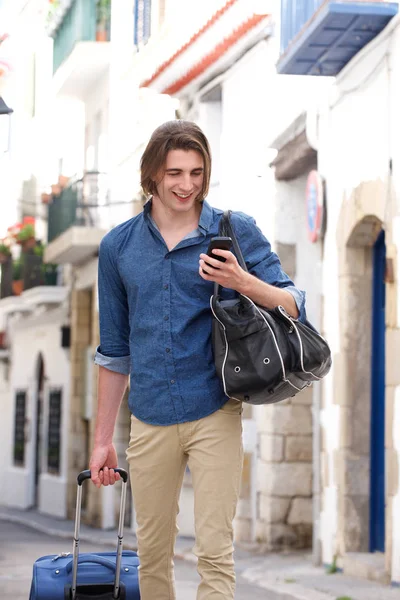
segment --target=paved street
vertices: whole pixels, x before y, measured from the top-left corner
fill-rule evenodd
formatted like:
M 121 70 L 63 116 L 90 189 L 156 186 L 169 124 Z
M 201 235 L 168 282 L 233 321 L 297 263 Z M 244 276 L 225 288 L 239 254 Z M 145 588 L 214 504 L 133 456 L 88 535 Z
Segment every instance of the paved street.
M 32 571 L 32 565 L 35 559 L 43 555 L 57 553 L 71 550 L 71 544 L 67 540 L 48 536 L 21 525 L 0 520 L 0 598 L 16 600 L 28 600 Z M 176 560 L 177 600 L 195 600 L 198 577 L 195 565 L 185 561 Z M 254 585 L 245 582 L 240 578 L 241 560 L 238 565 L 239 573 L 236 600 L 275 600 L 275 596 L 271 596 L 266 590 Z M 103 551 L 107 548 L 96 548 L 92 545 L 86 543 L 82 545 L 82 551 Z

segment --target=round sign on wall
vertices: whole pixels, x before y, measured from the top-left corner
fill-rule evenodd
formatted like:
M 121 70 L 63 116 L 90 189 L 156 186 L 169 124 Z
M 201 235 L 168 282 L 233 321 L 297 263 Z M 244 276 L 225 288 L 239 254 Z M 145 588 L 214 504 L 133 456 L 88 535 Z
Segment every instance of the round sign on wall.
M 314 170 L 309 173 L 306 186 L 306 200 L 307 222 L 308 237 L 311 242 L 316 243 L 320 238 L 323 224 L 324 214 L 324 187 L 322 178 L 316 170 Z

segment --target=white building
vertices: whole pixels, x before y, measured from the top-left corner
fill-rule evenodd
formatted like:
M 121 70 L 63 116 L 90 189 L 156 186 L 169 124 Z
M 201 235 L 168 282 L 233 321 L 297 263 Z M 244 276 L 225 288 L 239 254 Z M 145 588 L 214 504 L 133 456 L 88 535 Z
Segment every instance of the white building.
M 399 31 L 398 3 L 335 3 L 318 1 L 308 14 L 305 5 L 299 8 L 303 21 L 295 23 L 288 21 L 283 29 L 283 53 L 278 64 L 278 72 L 286 74 L 337 76 L 330 88 L 310 105 L 305 117 L 287 125 L 273 145 L 279 151 L 274 161 L 278 201 L 290 204 L 307 199 L 310 228 L 315 234 L 318 206 L 323 206 L 326 216 L 326 233 L 315 236 L 314 264 L 308 267 L 318 275 L 318 291 L 323 299 L 320 309 L 322 329 L 331 345 L 333 368 L 314 398 L 314 546 L 316 559 L 343 568 L 345 573 L 399 583 L 399 433 L 399 286 L 398 254 L 399 238 L 397 111 L 400 67 L 398 59 Z M 310 168 L 319 170 L 312 177 L 314 182 L 323 181 L 325 191 L 309 187 L 306 195 L 306 183 Z M 299 231 L 294 238 L 298 248 L 306 243 Z M 290 12 L 290 1 L 284 6 Z
M 326 87 L 326 81 L 277 76 L 275 66 L 279 53 L 279 20 L 278 3 L 272 14 L 267 13 L 272 4 L 238 1 L 215 4 L 203 25 L 193 31 L 188 28 L 178 47 L 168 46 L 169 38 L 162 40 L 153 52 L 152 41 L 138 53 L 137 61 L 140 65 L 140 85 L 159 93 L 172 94 L 179 102 L 179 116 L 198 122 L 210 139 L 213 156 L 213 167 L 209 200 L 219 208 L 240 210 L 252 215 L 281 257 L 284 268 L 300 287 L 308 290 L 310 317 L 319 318 L 318 287 L 309 276 L 306 258 L 316 254 L 312 246 L 295 245 L 296 235 L 303 217 L 302 201 L 293 206 L 278 206 L 275 196 L 275 181 L 269 164 L 277 153 L 270 149 L 270 143 L 285 124 L 305 109 L 311 97 Z M 272 548 L 288 545 L 302 547 L 312 545 L 312 437 L 311 394 L 304 393 L 286 406 L 245 407 L 244 430 L 245 458 L 241 497 L 236 522 L 236 539 L 266 542 Z M 171 22 L 170 28 L 178 34 L 179 25 Z M 306 234 L 304 218 L 304 239 Z
M 91 361 L 98 339 L 96 288 L 97 248 L 104 231 L 141 210 L 142 200 L 139 185 L 139 159 L 150 133 L 159 123 L 177 116 L 197 121 L 209 137 L 214 155 L 210 201 L 217 206 L 251 213 L 280 256 L 285 270 L 307 294 L 308 317 L 326 336 L 332 348 L 333 368 L 323 384 L 277 406 L 246 407 L 244 415 L 245 465 L 236 527 L 237 539 L 262 541 L 272 548 L 313 546 L 316 561 L 341 566 L 346 570 L 399 583 L 399 453 L 399 320 L 397 247 L 400 242 L 397 184 L 396 141 L 398 80 L 396 3 L 337 3 L 315 0 L 314 5 L 297 0 L 297 13 L 292 13 L 290 0 L 284 0 L 281 37 L 279 7 L 241 0 L 203 2 L 197 6 L 172 0 L 151 3 L 145 0 L 111 3 L 111 44 L 96 40 L 96 13 L 87 14 L 90 31 L 68 47 L 68 28 L 82 18 L 83 0 L 65 1 L 50 22 L 55 64 L 46 123 L 52 123 L 47 164 L 54 165 L 37 196 L 60 175 L 75 177 L 64 190 L 55 189 L 49 211 L 49 242 L 45 259 L 62 266 L 63 280 L 68 286 L 68 300 L 52 310 L 52 322 L 40 311 L 50 301 L 43 290 L 40 303 L 31 289 L 19 298 L 0 301 L 13 329 L 9 380 L 0 382 L 11 432 L 15 430 L 17 393 L 27 390 L 26 412 L 43 434 L 26 438 L 26 468 L 13 464 L 13 434 L 9 433 L 7 468 L 15 479 L 19 507 L 31 506 L 38 498 L 40 510 L 62 516 L 73 513 L 76 472 L 87 466 L 95 406 L 95 371 Z M 61 387 L 63 396 L 58 474 L 49 472 L 46 451 L 46 430 L 53 389 L 53 410 Z M 112 526 L 115 490 L 91 490 L 85 510 L 87 520 L 101 526 Z M 188 474 L 183 491 L 180 521 L 181 533 L 193 534 L 191 485 Z M 127 407 L 119 416 L 116 439 L 123 464 L 128 435 Z M 12 348 L 31 348 L 23 378 Z M 70 327 L 70 348 L 54 345 L 61 326 Z M 77 201 L 78 211 L 61 221 L 62 207 Z M 50 506 L 43 499 L 50 492 L 66 499 Z M 42 419 L 36 419 L 39 395 L 43 395 Z M 325 210 L 326 228 L 314 221 Z M 43 358 L 47 380 L 40 384 Z
M 44 510 L 51 505 L 55 514 L 65 515 L 65 459 L 66 439 L 60 440 L 60 420 L 66 421 L 65 398 L 69 392 L 69 371 L 66 353 L 61 344 L 61 327 L 66 323 L 68 312 L 65 302 L 67 291 L 63 285 L 49 285 L 39 256 L 28 254 L 23 272 L 25 291 L 19 296 L 11 295 L 12 263 L 2 264 L 2 278 L 0 308 L 0 327 L 4 344 L 0 352 L 0 365 L 1 409 L 4 416 L 1 423 L 2 440 L 1 459 L 9 483 L 0 490 L 0 502 L 23 508 L 36 505 Z M 49 173 L 48 161 L 41 160 L 46 143 L 46 131 L 43 125 L 43 115 L 46 110 L 50 60 L 49 41 L 43 30 L 41 13 L 33 3 L 2 2 L 0 22 L 9 36 L 6 51 L 12 66 L 12 72 L 4 89 L 4 97 L 15 112 L 11 116 L 8 150 L 0 159 L 2 208 L 1 237 L 10 236 L 6 229 L 30 214 L 35 218 L 35 237 L 43 239 L 45 231 L 45 222 L 40 202 L 40 188 Z M 20 252 L 15 243 L 13 249 L 14 259 Z M 55 423 L 49 436 L 50 423 Z

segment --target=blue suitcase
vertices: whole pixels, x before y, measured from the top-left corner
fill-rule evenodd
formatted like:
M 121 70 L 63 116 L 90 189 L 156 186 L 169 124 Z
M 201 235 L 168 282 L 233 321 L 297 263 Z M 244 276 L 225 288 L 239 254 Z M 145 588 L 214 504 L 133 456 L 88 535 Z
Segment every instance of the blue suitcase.
M 90 471 L 84 471 L 77 477 L 78 485 L 73 552 L 40 557 L 34 564 L 32 581 L 30 593 L 30 600 L 108 600 L 116 599 L 123 600 L 140 600 L 138 577 L 139 560 L 135 551 L 122 551 L 123 535 L 123 522 L 125 510 L 127 479 L 127 472 L 122 469 L 115 469 L 120 473 L 123 483 L 120 512 L 117 548 L 117 552 L 79 553 L 79 543 L 81 508 L 82 492 L 82 482 L 90 478 Z

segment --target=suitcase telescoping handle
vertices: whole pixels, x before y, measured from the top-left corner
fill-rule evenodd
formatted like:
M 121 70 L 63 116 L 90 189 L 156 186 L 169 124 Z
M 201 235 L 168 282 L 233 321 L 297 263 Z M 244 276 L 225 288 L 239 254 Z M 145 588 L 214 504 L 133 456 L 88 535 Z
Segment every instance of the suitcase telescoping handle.
M 82 483 L 86 480 L 91 478 L 91 474 L 90 469 L 80 472 L 77 478 L 77 493 L 75 525 L 73 551 L 72 584 L 71 588 L 72 600 L 76 599 L 77 574 L 79 551 L 79 542 L 81 514 L 82 492 Z M 113 470 L 121 475 L 122 481 L 122 488 L 119 519 L 118 536 L 116 559 L 115 578 L 113 596 L 116 600 L 119 596 L 120 582 L 120 575 L 122 554 L 124 519 L 126 499 L 126 491 L 128 474 L 124 469 L 116 468 Z

